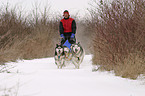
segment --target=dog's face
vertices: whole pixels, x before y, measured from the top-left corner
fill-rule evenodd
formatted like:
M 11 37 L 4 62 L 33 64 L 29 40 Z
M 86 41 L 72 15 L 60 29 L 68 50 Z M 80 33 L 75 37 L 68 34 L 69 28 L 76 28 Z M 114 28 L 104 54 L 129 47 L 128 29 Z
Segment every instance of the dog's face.
M 65 53 L 69 53 L 69 51 L 70 51 L 68 47 L 64 47 L 64 51 Z
M 74 53 L 78 53 L 81 49 L 80 43 L 79 42 L 75 44 L 72 44 L 71 49 Z
M 64 50 L 63 46 L 59 45 L 56 45 L 56 49 L 55 50 L 58 55 L 62 54 Z

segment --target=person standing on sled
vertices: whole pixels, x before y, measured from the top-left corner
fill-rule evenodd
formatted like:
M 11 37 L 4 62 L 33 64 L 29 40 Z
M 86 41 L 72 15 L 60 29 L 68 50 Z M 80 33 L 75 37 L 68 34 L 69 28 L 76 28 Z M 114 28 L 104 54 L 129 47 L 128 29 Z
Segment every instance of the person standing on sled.
M 72 44 L 76 43 L 75 32 L 76 34 L 76 23 L 74 19 L 72 17 L 71 19 L 69 13 L 66 9 L 63 13 L 64 18 L 60 21 L 59 28 L 60 35 L 62 39 L 61 40 L 61 45 L 62 45 L 68 40 L 69 43 Z

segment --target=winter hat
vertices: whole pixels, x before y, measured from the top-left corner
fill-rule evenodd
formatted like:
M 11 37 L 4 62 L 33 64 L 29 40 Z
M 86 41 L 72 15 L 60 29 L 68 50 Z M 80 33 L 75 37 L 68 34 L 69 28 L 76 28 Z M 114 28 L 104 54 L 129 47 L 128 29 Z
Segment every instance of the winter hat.
M 63 14 L 67 13 L 69 15 L 68 9 L 67 11 L 66 9 L 63 13 Z

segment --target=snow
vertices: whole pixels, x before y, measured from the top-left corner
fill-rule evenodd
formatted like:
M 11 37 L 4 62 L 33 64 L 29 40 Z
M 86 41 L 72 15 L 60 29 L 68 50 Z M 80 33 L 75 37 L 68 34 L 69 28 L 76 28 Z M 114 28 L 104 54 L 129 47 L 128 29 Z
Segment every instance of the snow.
M 15 68 L 11 69 L 11 73 L 0 73 L 0 96 L 145 96 L 145 86 L 142 81 L 136 80 L 132 80 L 119 77 L 116 76 L 112 73 L 96 71 L 97 72 L 92 72 L 92 68 L 91 61 L 92 56 L 90 55 L 86 55 L 82 64 L 81 65 L 80 69 L 74 69 L 74 65 L 70 64 L 66 64 L 68 65 L 64 68 L 62 69 L 57 69 L 57 67 L 54 62 L 54 58 L 47 58 L 31 60 L 24 60 L 20 61 L 20 59 L 16 64 L 15 62 L 7 63 L 10 65 L 16 66 Z

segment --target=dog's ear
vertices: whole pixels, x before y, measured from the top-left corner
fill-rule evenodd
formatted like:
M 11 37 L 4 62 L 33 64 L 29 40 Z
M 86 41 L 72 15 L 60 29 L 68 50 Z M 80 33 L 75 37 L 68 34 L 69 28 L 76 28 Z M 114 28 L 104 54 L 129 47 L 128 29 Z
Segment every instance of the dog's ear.
M 58 47 L 58 44 L 56 44 L 56 47 Z
M 78 45 L 80 45 L 80 42 L 78 42 Z
M 73 45 L 72 43 L 71 48 L 74 47 L 74 43 Z
M 63 47 L 62 43 L 60 46 L 63 48 Z

